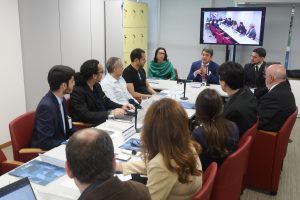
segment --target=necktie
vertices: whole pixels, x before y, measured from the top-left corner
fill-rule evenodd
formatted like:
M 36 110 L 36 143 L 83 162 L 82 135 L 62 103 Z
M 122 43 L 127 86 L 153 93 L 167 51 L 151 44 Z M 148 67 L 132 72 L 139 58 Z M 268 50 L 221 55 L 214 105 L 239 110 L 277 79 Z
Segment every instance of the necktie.
M 255 65 L 255 72 L 258 73 L 258 67 L 259 66 Z

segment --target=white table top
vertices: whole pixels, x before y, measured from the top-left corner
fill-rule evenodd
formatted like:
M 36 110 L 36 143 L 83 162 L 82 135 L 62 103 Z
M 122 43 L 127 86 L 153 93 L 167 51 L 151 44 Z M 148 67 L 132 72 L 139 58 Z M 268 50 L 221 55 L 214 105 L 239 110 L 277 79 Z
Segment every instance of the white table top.
M 246 44 L 257 45 L 260 43 L 250 38 L 245 35 L 241 35 L 239 32 L 235 31 L 230 27 L 224 26 L 226 25 L 221 24 L 219 27 L 237 42 L 240 44 Z

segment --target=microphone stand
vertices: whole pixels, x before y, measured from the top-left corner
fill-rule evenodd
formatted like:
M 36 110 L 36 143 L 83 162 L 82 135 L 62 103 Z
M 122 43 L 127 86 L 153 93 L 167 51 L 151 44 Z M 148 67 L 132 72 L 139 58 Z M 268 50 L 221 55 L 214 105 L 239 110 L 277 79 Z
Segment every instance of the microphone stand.
M 186 92 L 186 83 L 188 82 L 192 82 L 192 80 L 180 79 L 179 80 L 178 78 L 177 83 L 183 83 L 184 85 L 184 96 L 179 99 L 186 100 L 188 100 L 188 97 L 185 96 Z
M 138 109 L 136 105 L 134 105 L 135 107 L 135 129 L 137 133 L 137 118 L 138 110 L 137 112 Z
M 185 100 L 188 100 L 188 97 L 185 96 L 186 90 L 186 82 L 183 82 L 184 86 L 184 96 L 179 99 Z

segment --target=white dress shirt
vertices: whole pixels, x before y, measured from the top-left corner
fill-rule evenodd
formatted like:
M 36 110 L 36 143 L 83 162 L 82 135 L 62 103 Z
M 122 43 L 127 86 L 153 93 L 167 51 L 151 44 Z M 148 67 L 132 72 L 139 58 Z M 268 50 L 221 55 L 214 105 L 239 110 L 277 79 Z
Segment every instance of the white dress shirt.
M 122 105 L 129 102 L 127 101 L 130 99 L 134 99 L 127 89 L 127 85 L 125 81 L 122 76 L 117 79 L 116 79 L 108 73 L 107 73 L 103 80 L 100 82 L 102 89 L 108 98 L 109 98 L 113 101 Z

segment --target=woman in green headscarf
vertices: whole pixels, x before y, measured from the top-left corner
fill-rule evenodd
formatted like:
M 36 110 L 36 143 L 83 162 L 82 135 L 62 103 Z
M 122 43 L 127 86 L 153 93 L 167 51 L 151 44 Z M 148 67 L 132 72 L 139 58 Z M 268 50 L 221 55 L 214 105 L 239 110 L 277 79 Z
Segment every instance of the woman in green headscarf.
M 168 61 L 168 58 L 167 53 L 165 49 L 161 47 L 160 47 L 155 51 L 155 55 L 153 61 L 151 61 L 151 62 L 148 69 L 148 78 L 152 78 L 167 79 L 176 80 L 176 75 L 172 63 Z

